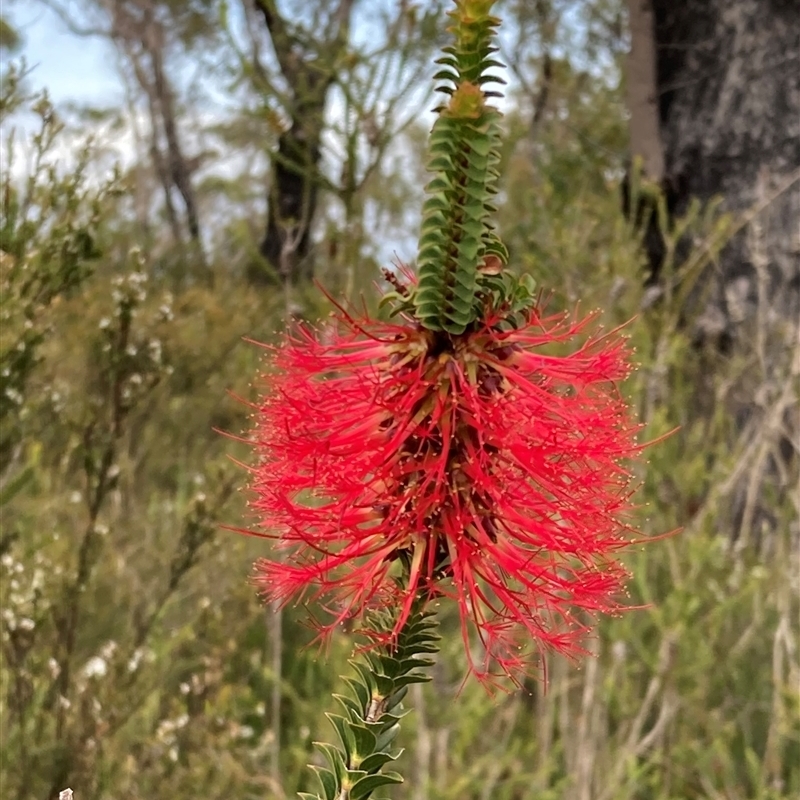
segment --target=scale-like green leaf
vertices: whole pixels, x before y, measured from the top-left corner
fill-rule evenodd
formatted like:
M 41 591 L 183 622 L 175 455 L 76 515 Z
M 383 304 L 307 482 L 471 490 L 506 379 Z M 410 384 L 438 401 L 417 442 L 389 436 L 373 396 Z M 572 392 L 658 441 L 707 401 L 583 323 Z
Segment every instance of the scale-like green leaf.
M 311 765 L 322 787 L 326 800 L 335 800 L 340 790 L 341 785 L 332 771 L 326 768 Z
M 324 754 L 330 765 L 331 770 L 335 776 L 340 785 L 344 781 L 347 774 L 347 766 L 341 752 L 335 746 L 325 743 L 315 742 L 314 745 Z
M 325 714 L 336 730 L 345 753 L 345 764 L 349 763 L 355 748 L 355 742 L 351 728 L 347 720 L 339 715 L 330 713 Z
M 370 793 L 381 787 L 391 785 L 395 785 L 403 783 L 403 777 L 396 773 L 380 773 L 382 774 L 368 775 L 362 778 L 355 783 L 350 791 L 350 796 L 351 800 L 360 800 L 369 796 Z
M 403 751 L 401 750 L 396 753 L 392 754 L 385 752 L 379 752 L 373 754 L 362 761 L 360 768 L 368 773 L 372 773 L 376 772 L 386 764 L 396 760 Z

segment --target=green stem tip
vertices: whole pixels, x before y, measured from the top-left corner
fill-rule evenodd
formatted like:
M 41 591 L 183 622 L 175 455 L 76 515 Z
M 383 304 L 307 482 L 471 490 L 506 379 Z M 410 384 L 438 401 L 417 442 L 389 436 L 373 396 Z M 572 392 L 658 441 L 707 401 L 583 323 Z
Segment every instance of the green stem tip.
M 430 136 L 428 169 L 434 175 L 426 187 L 427 197 L 423 207 L 417 266 L 419 282 L 414 299 L 414 315 L 427 329 L 459 335 L 481 316 L 480 287 L 481 270 L 489 255 L 505 265 L 508 255 L 495 233 L 489 217 L 496 210 L 491 201 L 497 191 L 498 166 L 500 159 L 500 112 L 489 101 L 501 94 L 486 89 L 487 84 L 504 82 L 488 73 L 490 69 L 503 66 L 492 57 L 498 51 L 493 42 L 499 19 L 489 14 L 495 0 L 456 0 L 456 8 L 449 13 L 454 22 L 449 29 L 454 38 L 453 44 L 444 48 L 444 56 L 436 61 L 442 68 L 434 78 L 448 82 L 437 88 L 450 97 L 441 107 Z

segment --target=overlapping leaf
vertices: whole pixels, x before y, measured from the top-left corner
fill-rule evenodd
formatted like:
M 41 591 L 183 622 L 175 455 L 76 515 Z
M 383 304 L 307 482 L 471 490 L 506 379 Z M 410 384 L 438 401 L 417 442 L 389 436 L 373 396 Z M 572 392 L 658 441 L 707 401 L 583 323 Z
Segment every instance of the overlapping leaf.
M 444 49 L 445 55 L 436 62 L 443 67 L 434 77 L 447 82 L 438 88 L 450 98 L 442 108 L 431 133 L 429 169 L 434 175 L 426 187 L 427 197 L 423 209 L 417 264 L 419 283 L 414 299 L 415 316 L 427 329 L 459 335 L 482 315 L 480 269 L 486 256 L 492 254 L 505 262 L 507 254 L 494 233 L 489 217 L 494 209 L 491 201 L 497 190 L 499 151 L 499 111 L 487 101 L 499 93 L 485 90 L 486 84 L 502 81 L 488 72 L 500 64 L 492 58 L 497 49 L 492 43 L 498 19 L 489 14 L 494 0 L 458 0 L 456 9 L 452 11 L 454 44 Z

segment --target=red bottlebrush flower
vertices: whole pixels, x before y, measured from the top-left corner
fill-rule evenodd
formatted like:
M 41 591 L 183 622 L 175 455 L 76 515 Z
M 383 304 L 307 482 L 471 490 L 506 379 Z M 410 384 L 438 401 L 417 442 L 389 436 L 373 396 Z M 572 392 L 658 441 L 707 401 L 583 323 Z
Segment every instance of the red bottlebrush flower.
M 460 607 L 463 634 L 472 671 L 484 679 L 497 667 L 512 677 L 531 669 L 540 650 L 578 653 L 590 613 L 615 611 L 625 572 L 614 556 L 636 536 L 628 524 L 633 481 L 623 461 L 641 450 L 635 439 L 638 429 L 615 385 L 630 372 L 626 342 L 617 332 L 585 336 L 591 317 L 575 323 L 564 316 L 541 317 L 534 309 L 519 329 L 503 331 L 489 325 L 456 337 L 432 332 L 413 323 L 391 324 L 341 315 L 337 327 L 316 334 L 303 328 L 272 350 L 266 397 L 256 413 L 256 446 L 260 459 L 253 471 L 254 508 L 265 534 L 280 537 L 283 558 L 256 564 L 257 581 L 269 599 L 284 601 L 296 596 L 330 603 L 331 627 L 373 605 L 394 604 L 400 611 L 395 630 L 401 629 L 417 595 L 453 597 Z M 553 355 L 551 344 L 573 348 L 569 355 Z

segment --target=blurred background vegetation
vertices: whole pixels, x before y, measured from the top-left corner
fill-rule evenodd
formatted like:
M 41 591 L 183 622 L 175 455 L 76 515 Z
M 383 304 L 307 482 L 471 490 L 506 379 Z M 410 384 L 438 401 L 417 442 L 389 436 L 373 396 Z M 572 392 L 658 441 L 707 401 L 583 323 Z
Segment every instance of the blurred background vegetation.
M 413 261 L 431 98 L 432 55 L 443 41 L 443 13 L 437 2 L 149 0 L 47 2 L 76 36 L 106 37 L 115 47 L 129 103 L 121 108 L 55 107 L 24 62 L 25 43 L 12 14 L 1 21 L 3 172 L 0 230 L 0 587 L 2 650 L 0 790 L 7 800 L 49 800 L 70 785 L 79 799 L 284 798 L 311 786 L 306 764 L 318 758 L 310 743 L 329 734 L 324 716 L 354 643 L 344 631 L 321 653 L 303 608 L 265 609 L 248 583 L 252 563 L 270 544 L 223 528 L 249 525 L 245 497 L 247 446 L 217 433 L 245 434 L 261 353 L 242 337 L 271 342 L 291 317 L 317 319 L 330 311 L 311 276 L 335 295 L 375 308 L 382 266 Z M 516 269 L 530 272 L 551 296 L 550 308 L 600 308 L 607 326 L 627 322 L 641 366 L 626 388 L 651 438 L 680 427 L 640 464 L 641 527 L 650 534 L 682 530 L 629 554 L 631 611 L 602 623 L 585 660 L 548 662 L 549 682 L 493 697 L 468 680 L 453 609 L 441 608 L 444 647 L 432 683 L 416 690 L 403 733 L 399 800 L 654 800 L 693 798 L 778 800 L 800 794 L 800 701 L 797 414 L 800 361 L 795 300 L 800 246 L 776 209 L 787 196 L 798 210 L 797 175 L 763 163 L 747 203 L 724 182 L 677 197 L 669 167 L 676 145 L 662 107 L 668 182 L 647 180 L 632 166 L 626 95 L 627 5 L 619 0 L 504 1 L 503 60 L 510 65 L 499 223 Z M 794 266 L 783 275 L 778 246 Z

